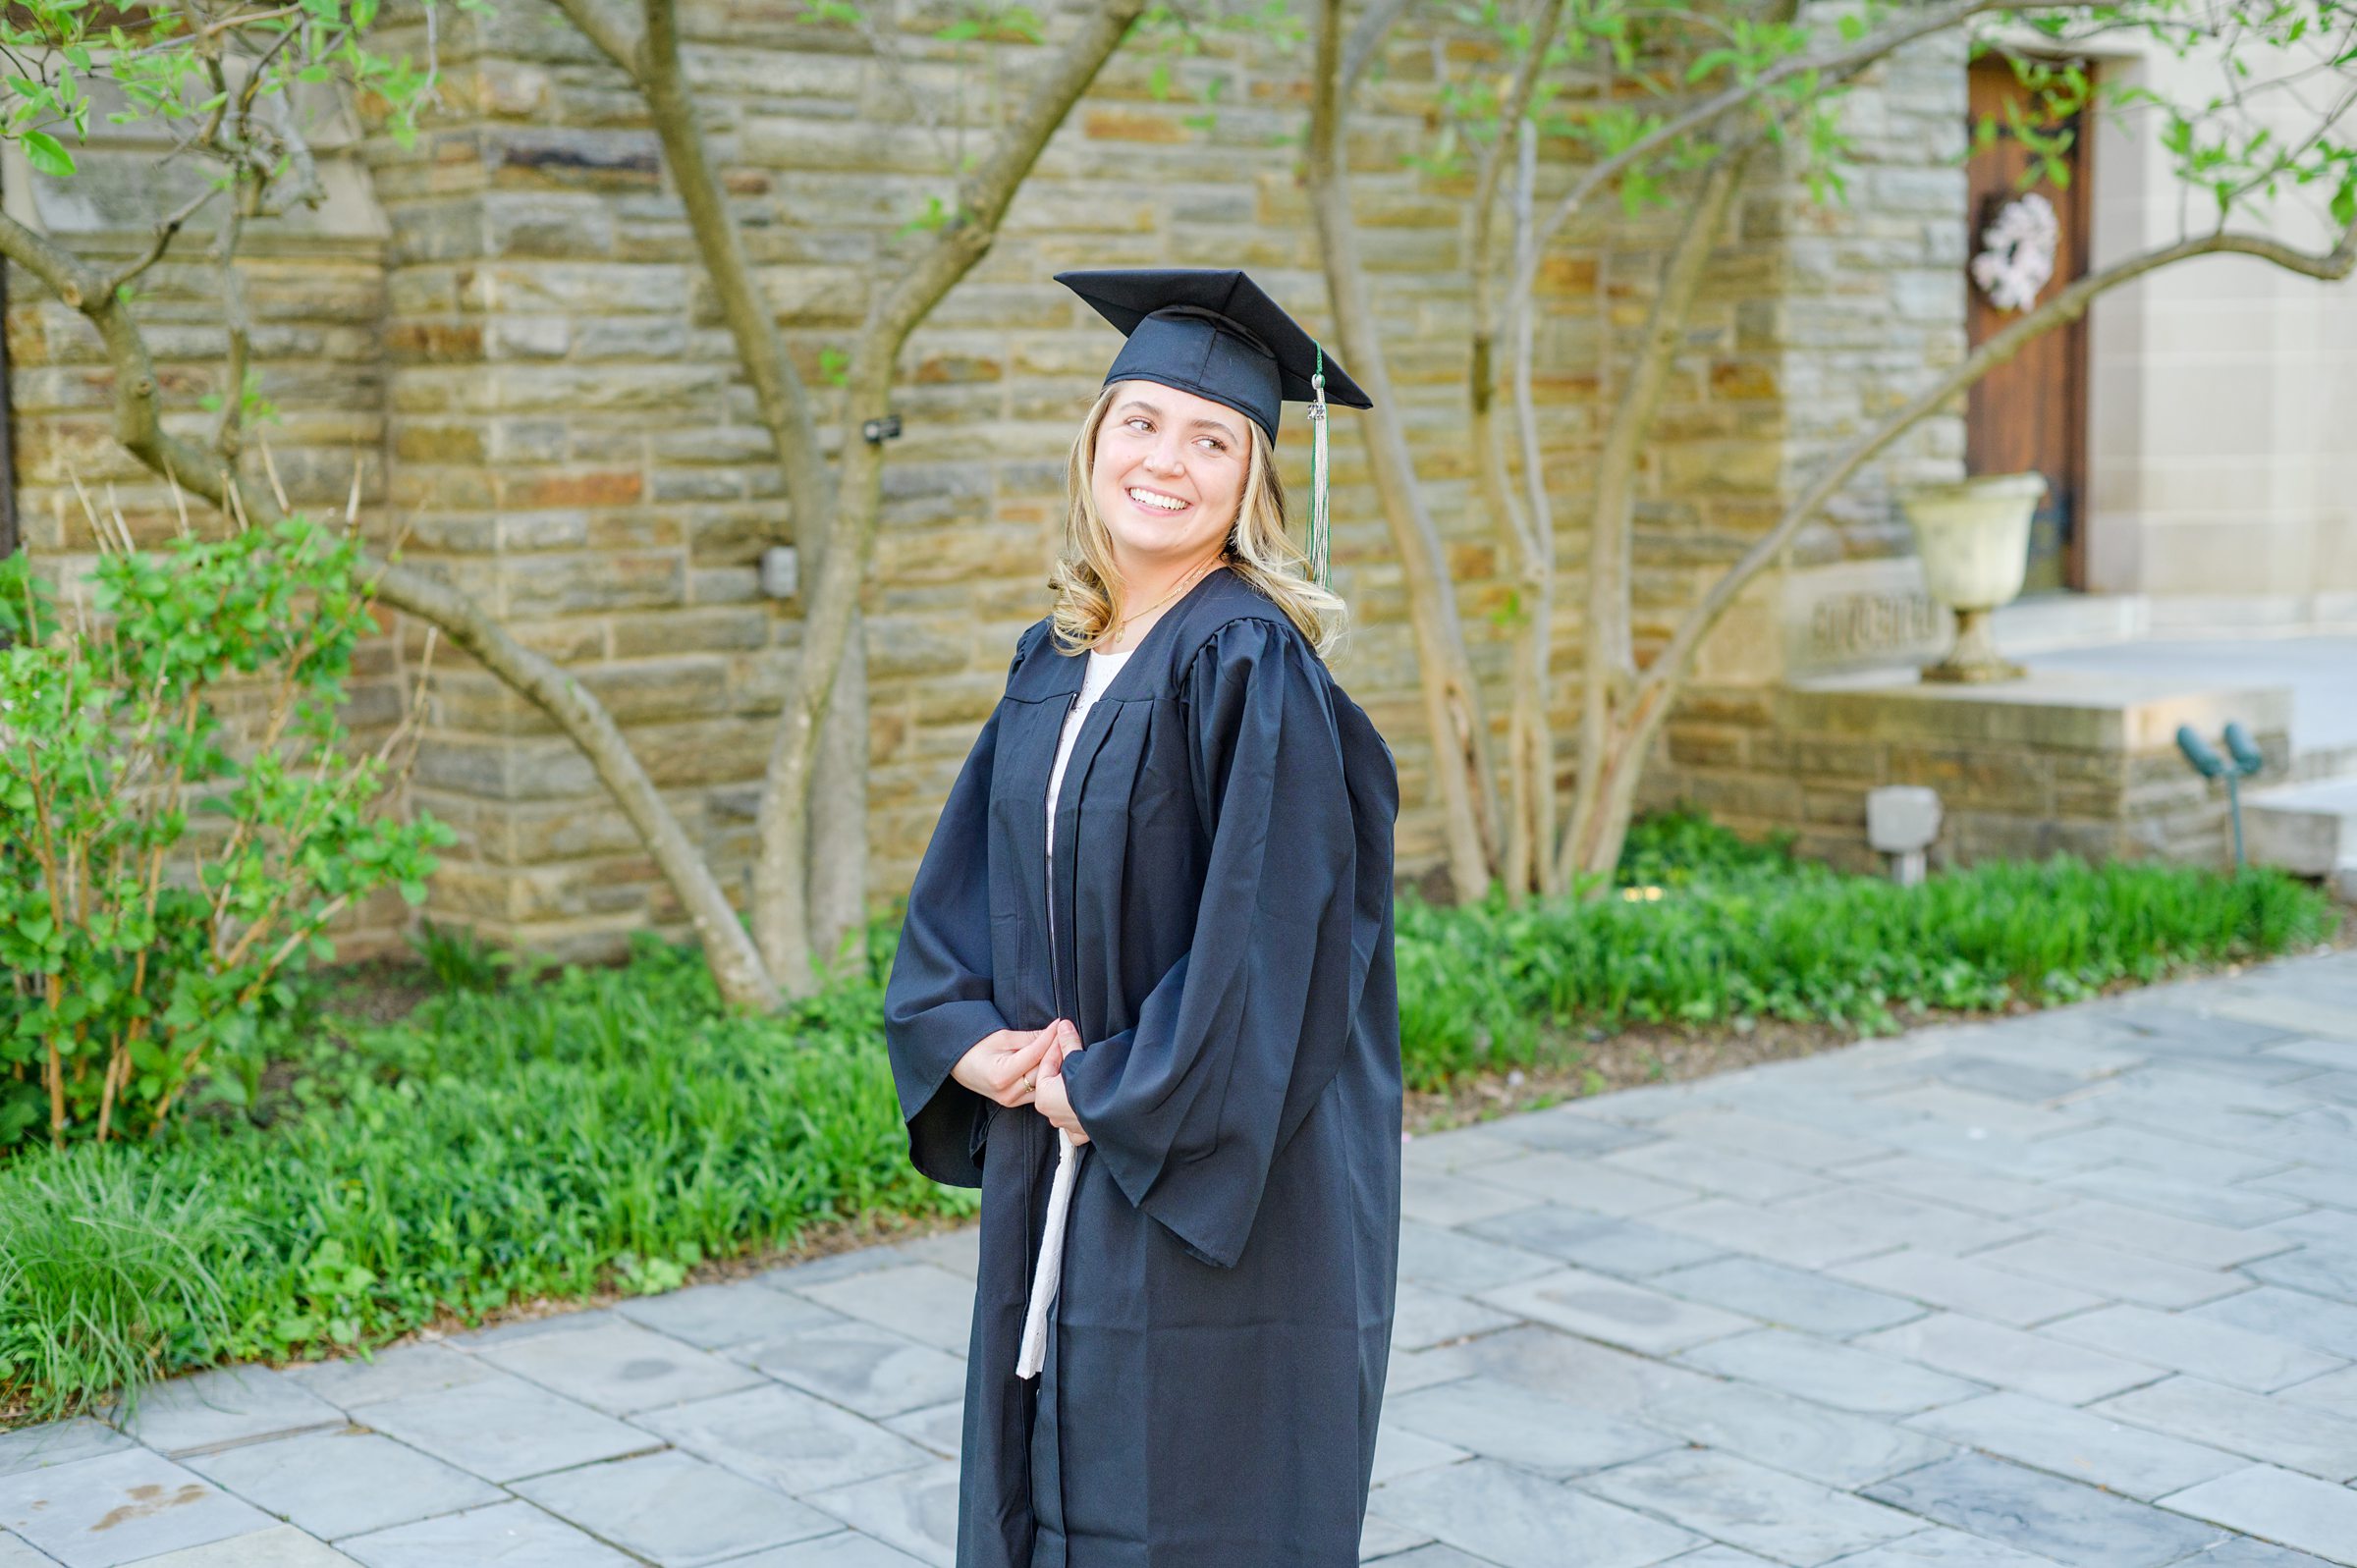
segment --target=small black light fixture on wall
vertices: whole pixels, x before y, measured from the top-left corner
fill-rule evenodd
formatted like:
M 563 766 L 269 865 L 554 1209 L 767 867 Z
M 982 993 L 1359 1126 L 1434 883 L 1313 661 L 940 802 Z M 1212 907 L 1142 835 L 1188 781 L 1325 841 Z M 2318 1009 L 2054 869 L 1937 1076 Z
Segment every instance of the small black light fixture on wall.
M 2175 736 L 2177 745 L 2192 767 L 2205 778 L 2224 778 L 2227 790 L 2235 866 L 2238 871 L 2245 865 L 2244 839 L 2238 788 L 2240 779 L 2260 772 L 2265 760 L 2243 724 L 2230 721 L 2224 728 L 2222 736 L 2228 756 L 2222 757 L 2189 725 L 2179 726 Z

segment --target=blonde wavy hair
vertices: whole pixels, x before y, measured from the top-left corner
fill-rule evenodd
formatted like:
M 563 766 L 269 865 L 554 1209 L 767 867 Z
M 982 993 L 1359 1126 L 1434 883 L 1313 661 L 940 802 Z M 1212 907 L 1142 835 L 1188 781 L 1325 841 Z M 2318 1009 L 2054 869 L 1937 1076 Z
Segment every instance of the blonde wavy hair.
M 1250 451 L 1238 510 L 1222 554 L 1225 565 L 1283 610 L 1324 660 L 1338 647 L 1347 627 L 1347 608 L 1343 599 L 1310 579 L 1307 553 L 1288 535 L 1286 500 L 1271 440 L 1256 422 L 1248 421 Z M 1072 654 L 1097 647 L 1111 636 L 1118 573 L 1109 529 L 1096 509 L 1091 481 L 1098 435 L 1121 382 L 1106 386 L 1086 415 L 1072 443 L 1068 465 L 1069 510 L 1064 544 L 1049 582 L 1057 597 L 1052 613 L 1053 632 L 1062 651 Z

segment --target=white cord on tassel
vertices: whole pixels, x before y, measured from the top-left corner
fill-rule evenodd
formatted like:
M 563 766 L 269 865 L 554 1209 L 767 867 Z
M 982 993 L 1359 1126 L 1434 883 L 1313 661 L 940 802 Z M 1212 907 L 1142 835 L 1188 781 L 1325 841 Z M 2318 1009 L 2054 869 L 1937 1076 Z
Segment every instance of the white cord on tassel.
M 1329 474 L 1329 443 L 1322 348 L 1316 348 L 1316 366 L 1311 379 L 1313 399 L 1307 414 L 1312 427 L 1312 449 L 1309 553 L 1313 574 L 1320 588 L 1328 587 L 1330 562 Z

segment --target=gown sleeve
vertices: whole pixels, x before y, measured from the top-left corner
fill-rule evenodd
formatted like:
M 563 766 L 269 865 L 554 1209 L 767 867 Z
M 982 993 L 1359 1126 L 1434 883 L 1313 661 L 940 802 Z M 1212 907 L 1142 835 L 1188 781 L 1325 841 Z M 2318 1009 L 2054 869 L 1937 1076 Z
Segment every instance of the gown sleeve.
M 1148 994 L 1132 1028 L 1090 1046 L 1064 1068 L 1074 1113 L 1125 1198 L 1165 1226 L 1199 1261 L 1230 1268 L 1241 1258 L 1273 1161 L 1338 1071 L 1352 1031 L 1352 892 L 1357 838 L 1328 677 L 1292 627 L 1245 618 L 1219 630 L 1196 656 L 1186 677 L 1191 780 L 1212 845 L 1189 949 Z
M 988 814 L 1000 716 L 996 708 L 978 736 L 944 805 L 908 895 L 905 914 L 884 1000 L 885 1031 L 895 1085 L 908 1130 L 911 1162 L 922 1173 L 948 1185 L 980 1186 L 982 1178 L 976 1154 L 984 1098 L 951 1078 L 953 1067 L 974 1044 L 1007 1026 L 994 1001 L 988 874 Z M 1014 657 L 1018 666 L 1031 639 L 1027 635 Z

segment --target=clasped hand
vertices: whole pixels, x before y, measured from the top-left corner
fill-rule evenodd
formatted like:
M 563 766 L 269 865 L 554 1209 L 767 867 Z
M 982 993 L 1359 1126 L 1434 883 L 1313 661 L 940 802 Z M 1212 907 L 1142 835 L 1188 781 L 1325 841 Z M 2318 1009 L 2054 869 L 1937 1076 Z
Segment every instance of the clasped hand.
M 955 1080 L 1002 1106 L 1013 1108 L 1031 1104 L 1076 1145 L 1089 1141 L 1072 1110 L 1062 1075 L 1063 1060 L 1083 1049 L 1075 1027 L 1068 1020 L 1058 1019 L 1039 1031 L 1004 1029 L 987 1036 L 970 1048 L 952 1070 Z

